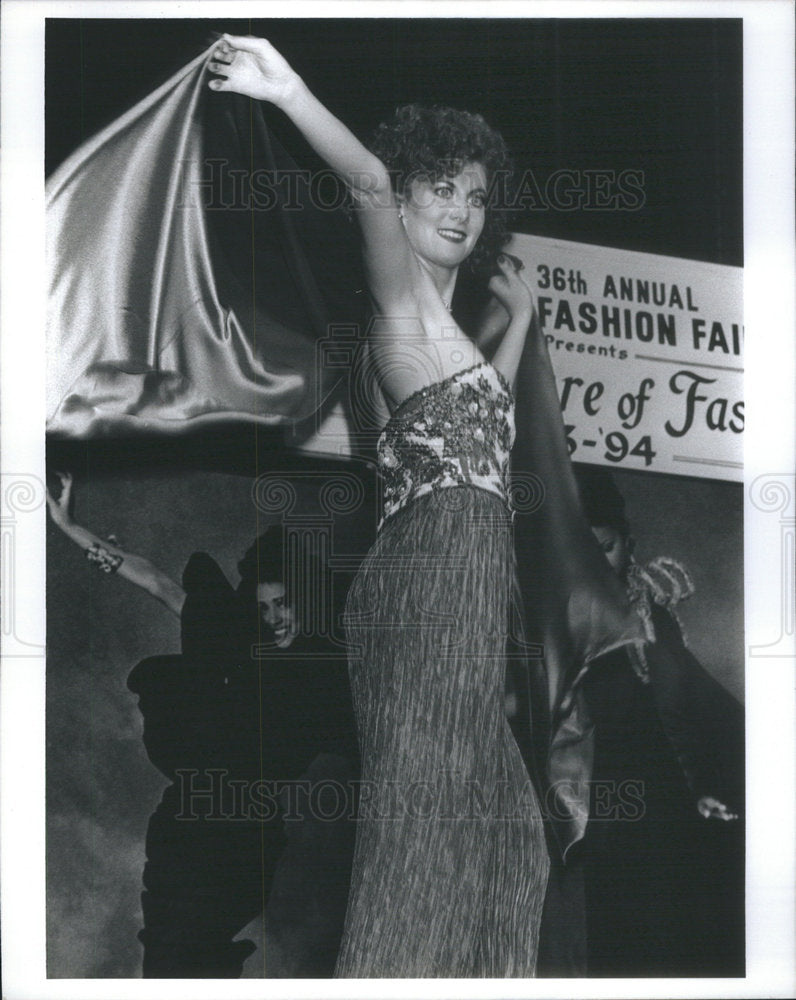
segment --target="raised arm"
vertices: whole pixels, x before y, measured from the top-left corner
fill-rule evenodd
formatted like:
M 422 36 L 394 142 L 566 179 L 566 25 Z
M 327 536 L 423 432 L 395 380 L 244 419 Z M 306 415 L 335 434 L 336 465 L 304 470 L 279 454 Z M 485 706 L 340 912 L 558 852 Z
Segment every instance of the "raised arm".
M 501 254 L 498 259 L 500 273 L 492 278 L 488 286 L 493 296 L 488 304 L 479 326 L 477 345 L 490 359 L 513 388 L 515 384 L 519 365 L 533 314 L 533 293 L 520 274 L 522 262 L 511 254 Z M 491 345 L 500 337 L 496 348 L 492 352 Z
M 264 38 L 224 35 L 207 67 L 218 76 L 207 85 L 215 91 L 238 93 L 274 104 L 286 114 L 313 148 L 345 182 L 359 209 L 358 215 L 364 242 L 364 256 L 371 291 L 382 309 L 406 301 L 419 274 L 419 268 L 400 221 L 397 204 L 387 169 L 310 91 L 299 76 L 275 48 Z
M 47 502 L 52 520 L 69 538 L 84 550 L 88 559 L 104 572 L 115 573 L 141 588 L 163 603 L 170 611 L 179 617 L 186 596 L 182 587 L 145 558 L 122 550 L 119 546 L 100 538 L 74 521 L 71 513 L 73 480 L 70 474 L 56 472 L 62 488 L 57 498 L 48 491 Z

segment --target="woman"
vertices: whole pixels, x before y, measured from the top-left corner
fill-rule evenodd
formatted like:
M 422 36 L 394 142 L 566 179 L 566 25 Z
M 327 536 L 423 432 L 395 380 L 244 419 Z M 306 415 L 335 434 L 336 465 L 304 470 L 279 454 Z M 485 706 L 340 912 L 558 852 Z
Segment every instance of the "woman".
M 362 798 L 349 909 L 336 975 L 395 977 L 533 976 L 548 863 L 539 806 L 503 710 L 506 639 L 513 559 L 507 464 L 513 437 L 513 385 L 533 309 L 532 295 L 511 259 L 503 255 L 488 286 L 497 302 L 479 336 L 471 340 L 451 316 L 450 307 L 460 268 L 477 255 L 496 258 L 500 242 L 491 223 L 488 194 L 496 170 L 506 168 L 503 140 L 479 117 L 446 109 L 404 108 L 378 132 L 371 152 L 321 105 L 278 52 L 264 39 L 225 36 L 210 63 L 210 88 L 269 101 L 285 112 L 319 155 L 343 178 L 353 198 L 362 235 L 365 269 L 375 314 L 369 346 L 391 414 L 379 442 L 379 464 L 384 477 L 384 514 L 379 533 L 350 590 L 347 608 L 349 663 L 363 766 Z M 489 361 L 481 351 L 502 326 L 503 334 Z
M 150 657 L 135 666 L 127 685 L 139 698 L 144 721 L 144 741 L 150 759 L 170 781 L 148 824 L 142 900 L 143 975 L 148 978 L 231 978 L 241 975 L 244 960 L 255 951 L 254 943 L 234 938 L 270 904 L 269 951 L 264 964 L 268 976 L 329 976 L 333 969 L 341 934 L 351 860 L 353 826 L 344 814 L 314 818 L 312 790 L 332 784 L 342 786 L 356 778 L 356 746 L 345 663 L 320 629 L 313 635 L 306 615 L 299 615 L 290 596 L 297 591 L 281 528 L 272 526 L 253 542 L 239 563 L 240 583 L 233 589 L 212 557 L 200 551 L 191 555 L 179 584 L 146 558 L 102 539 L 75 521 L 71 512 L 72 476 L 57 472 L 61 493 L 47 495 L 52 521 L 86 553 L 88 559 L 100 572 L 118 575 L 150 593 L 181 619 L 182 656 Z M 284 823 L 284 788 L 296 784 L 291 812 L 303 822 Z

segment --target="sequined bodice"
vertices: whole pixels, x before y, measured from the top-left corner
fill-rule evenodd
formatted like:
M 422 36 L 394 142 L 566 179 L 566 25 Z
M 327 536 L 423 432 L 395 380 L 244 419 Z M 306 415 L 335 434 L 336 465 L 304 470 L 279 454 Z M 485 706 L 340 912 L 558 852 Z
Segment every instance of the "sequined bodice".
M 404 400 L 388 421 L 378 441 L 378 464 L 384 483 L 384 502 L 382 523 L 409 502 L 433 490 L 462 485 L 472 485 L 497 494 L 509 505 L 509 456 L 514 438 L 514 402 L 510 387 L 501 374 L 490 364 L 483 362 L 425 387 Z

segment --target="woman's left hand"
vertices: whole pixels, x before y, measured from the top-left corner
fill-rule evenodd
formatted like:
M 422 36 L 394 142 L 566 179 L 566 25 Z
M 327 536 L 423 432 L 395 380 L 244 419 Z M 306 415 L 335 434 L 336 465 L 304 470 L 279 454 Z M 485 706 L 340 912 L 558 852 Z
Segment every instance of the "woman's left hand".
M 521 276 L 522 262 L 511 255 L 501 253 L 498 258 L 500 273 L 492 278 L 489 283 L 489 290 L 507 311 L 511 321 L 520 318 L 530 321 L 534 306 L 533 294 L 529 286 Z
M 260 100 L 265 100 L 280 106 L 288 99 L 299 78 L 287 62 L 268 40 L 257 37 L 224 35 L 214 50 L 213 59 L 207 64 L 210 72 L 218 75 L 207 84 L 212 90 L 238 93 Z
M 724 804 L 715 798 L 710 796 L 702 796 L 698 801 L 697 806 L 698 810 L 703 817 L 707 819 L 711 818 L 726 821 L 738 819 L 738 815 L 730 812 Z

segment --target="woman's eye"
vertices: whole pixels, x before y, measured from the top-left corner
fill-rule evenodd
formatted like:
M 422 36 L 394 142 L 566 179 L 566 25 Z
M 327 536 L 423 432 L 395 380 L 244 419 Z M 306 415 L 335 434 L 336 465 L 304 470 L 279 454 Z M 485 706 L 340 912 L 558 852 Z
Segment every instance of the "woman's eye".
M 435 194 L 440 197 L 445 198 L 450 197 L 452 193 L 452 189 L 447 185 L 440 185 L 435 188 Z
M 481 194 L 477 194 L 472 196 L 470 200 L 472 205 L 477 208 L 483 208 L 485 204 L 485 196 Z

